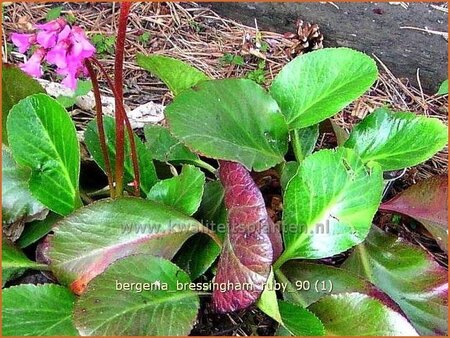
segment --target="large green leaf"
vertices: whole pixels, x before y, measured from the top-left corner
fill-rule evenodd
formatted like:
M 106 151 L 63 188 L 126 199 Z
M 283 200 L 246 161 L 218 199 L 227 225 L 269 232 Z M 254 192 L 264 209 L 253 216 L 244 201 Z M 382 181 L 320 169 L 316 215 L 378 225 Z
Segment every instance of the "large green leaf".
M 171 262 L 164 259 L 147 255 L 136 255 L 119 260 L 108 267 L 106 271 L 92 280 L 86 291 L 80 298 L 76 305 L 74 315 L 76 325 L 82 335 L 91 335 L 100 336 L 104 335 L 125 336 L 168 336 L 187 335 L 191 330 L 196 318 L 199 306 L 199 299 L 197 294 L 184 285 L 191 282 L 187 274 Z
M 55 100 L 44 94 L 35 94 L 22 100 L 11 109 L 7 120 L 8 139 L 14 157 L 18 164 L 32 168 L 29 183 L 30 191 L 39 201 L 51 210 L 62 215 L 67 215 L 81 204 L 78 191 L 80 164 L 80 149 L 76 134 L 75 126 L 66 110 Z
M 135 141 L 140 177 L 140 190 L 146 194 L 157 181 L 156 171 L 153 163 L 151 154 L 137 135 L 133 135 Z M 100 167 L 105 171 L 105 165 L 98 132 L 97 123 L 93 119 L 87 126 L 85 133 L 85 142 L 89 152 Z M 115 173 L 116 153 L 115 126 L 115 122 L 114 118 L 107 116 L 103 116 L 106 143 L 112 172 Z M 131 149 L 127 131 L 125 137 L 125 151 L 124 155 L 125 159 L 124 166 L 124 179 L 126 183 L 132 183 L 134 180 L 134 172 L 131 154 Z
M 9 281 L 20 276 L 28 269 L 39 269 L 43 268 L 46 269 L 46 265 L 36 263 L 27 258 L 24 253 L 14 246 L 15 245 L 3 237 L 2 240 L 2 287 Z
M 172 258 L 187 238 L 196 232 L 212 233 L 195 220 L 159 203 L 135 198 L 122 198 L 115 200 L 102 200 L 80 209 L 58 223 L 54 230 L 54 235 L 50 242 L 50 246 L 48 254 L 53 272 L 61 282 L 65 284 L 72 283 L 71 288 L 78 293 L 82 292 L 88 281 L 103 271 L 113 261 L 132 254 L 143 253 Z
M 36 285 L 28 284 L 21 285 L 8 288 L 2 291 L 2 334 L 5 336 L 77 336 L 78 333 L 73 324 L 72 319 L 72 314 L 75 297 L 67 288 L 53 284 Z
M 200 204 L 202 198 L 205 181 L 205 175 L 201 170 L 191 165 L 184 165 L 180 174 L 180 175 L 169 179 L 163 180 L 155 184 L 150 190 L 147 196 L 148 199 L 159 202 L 172 207 L 177 210 L 190 216 L 196 212 Z
M 262 88 L 251 80 L 241 79 L 225 79 L 201 82 L 193 88 L 184 91 L 166 108 L 165 112 L 172 134 L 191 149 L 209 157 L 239 162 L 248 168 L 260 171 L 267 169 L 283 161 L 283 157 L 287 150 L 288 133 L 286 124 L 277 104 Z
M 9 112 L 12 107 L 22 99 L 33 94 L 40 93 L 45 93 L 45 91 L 39 83 L 16 66 L 9 64 L 2 64 L 2 144 L 8 144 L 6 123 Z
M 307 157 L 300 166 L 296 175 L 289 181 L 284 196 L 283 230 L 285 250 L 276 265 L 279 266 L 288 259 L 297 258 L 305 258 L 312 259 L 328 257 L 346 250 L 363 241 L 369 231 L 373 217 L 381 201 L 382 183 L 382 173 L 380 167 L 375 163 L 369 168 L 365 167 L 355 153 L 349 149 L 342 148 L 337 150 L 322 150 Z
M 210 268 L 221 252 L 220 246 L 210 237 L 203 234 L 196 234 L 187 240 L 174 259 L 175 263 L 188 273 L 193 280 L 199 277 Z M 206 182 L 202 200 L 198 211 L 196 217 L 201 223 L 214 231 L 220 239 L 224 239 L 227 225 L 227 214 L 223 200 L 224 196 L 224 190 L 219 181 Z
M 146 56 L 142 54 L 137 54 L 137 64 L 141 67 L 155 75 L 164 82 L 173 93 L 174 95 L 178 95 L 182 91 L 190 88 L 198 83 L 209 79 L 205 74 L 193 67 L 179 60 L 161 55 L 156 55 Z
M 269 91 L 279 104 L 282 112 L 286 117 L 290 129 L 309 127 L 335 114 L 369 89 L 377 77 L 377 68 L 375 63 L 370 57 L 357 51 L 346 48 L 327 48 L 299 56 L 284 66 L 273 82 Z
M 400 112 L 394 113 L 385 108 L 379 108 L 371 114 L 366 117 L 357 125 L 352 130 L 349 138 L 344 145 L 345 147 L 352 148 L 358 153 L 364 162 L 373 161 L 379 162 L 384 170 L 396 170 L 416 165 L 428 159 L 445 146 L 448 142 L 447 127 L 437 119 L 423 116 L 418 116 L 414 113 Z
M 378 228 L 374 227 L 364 243 L 359 245 L 352 254 L 344 263 L 343 268 L 350 270 L 369 280 L 392 298 L 401 308 L 421 335 L 447 335 L 448 330 L 447 323 L 448 314 L 447 299 L 448 283 L 446 270 L 438 265 L 426 252 L 421 249 L 384 232 Z
M 283 301 L 279 301 L 279 308 L 283 323 L 283 326 L 289 331 L 291 335 L 296 336 L 323 336 L 325 332 L 324 326 L 318 317 L 310 311 L 295 304 Z
M 4 145 L 2 145 L 2 224 L 11 224 L 23 218 L 31 217 L 40 213 L 46 208 L 30 194 L 28 183 L 31 173 L 29 168 L 20 166 L 15 162 L 9 149 Z
M 170 161 L 195 161 L 199 159 L 198 155 L 191 152 L 187 147 L 174 137 L 172 136 L 167 128 L 157 125 L 145 125 L 144 130 L 146 141 L 146 145 L 149 149 L 154 159 L 165 162 Z
M 371 336 L 417 336 L 417 333 L 408 321 L 398 312 L 386 306 L 376 299 L 369 296 L 358 293 L 345 293 L 347 294 L 332 295 L 326 296 L 310 306 L 309 309 L 319 317 L 325 328 L 325 334 L 328 336 L 340 335 Z

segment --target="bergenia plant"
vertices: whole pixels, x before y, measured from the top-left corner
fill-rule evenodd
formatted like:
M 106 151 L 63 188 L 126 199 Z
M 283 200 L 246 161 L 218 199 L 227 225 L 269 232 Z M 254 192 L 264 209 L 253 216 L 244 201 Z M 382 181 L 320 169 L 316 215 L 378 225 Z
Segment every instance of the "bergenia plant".
M 121 3 L 113 80 L 94 57 L 94 49 L 82 30 L 59 19 L 37 26 L 34 34 L 12 34 L 11 39 L 23 54 L 33 47 L 33 55 L 19 68 L 4 63 L 2 102 L 4 126 L 2 155 L 3 203 L 3 335 L 188 335 L 195 325 L 200 307 L 223 313 L 256 307 L 275 321 L 276 335 L 447 335 L 447 272 L 423 250 L 373 225 L 376 212 L 401 214 L 424 224 L 446 252 L 446 207 L 447 185 L 445 177 L 422 182 L 389 201 L 382 201 L 386 174 L 424 162 L 447 145 L 447 127 L 439 120 L 406 112 L 392 112 L 388 106 L 372 111 L 346 135 L 341 133 L 335 149 L 316 149 L 320 126 L 367 91 L 377 79 L 377 63 L 363 53 L 346 48 L 327 48 L 299 56 L 284 66 L 267 90 L 249 79 L 210 79 L 202 72 L 178 60 L 159 55 L 138 55 L 136 63 L 162 80 L 173 94 L 173 100 L 165 109 L 166 124 L 144 126 L 145 141 L 133 133 L 123 105 L 123 68 L 125 33 L 130 3 Z M 90 76 L 96 100 L 96 119 L 87 125 L 83 141 L 91 157 L 106 174 L 105 189 L 93 192 L 80 188 L 80 146 L 70 114 L 29 76 L 42 77 L 42 61 L 54 66 L 66 85 L 74 89 L 78 76 Z M 282 198 L 282 215 L 268 211 L 263 193 L 253 178 L 260 172 L 272 173 Z M 103 116 L 97 73 L 101 71 L 116 100 L 115 117 Z M 29 269 L 42 270 L 54 283 L 33 285 L 20 282 L 20 276 Z M 327 264 L 330 257 L 341 254 L 345 259 L 338 267 Z

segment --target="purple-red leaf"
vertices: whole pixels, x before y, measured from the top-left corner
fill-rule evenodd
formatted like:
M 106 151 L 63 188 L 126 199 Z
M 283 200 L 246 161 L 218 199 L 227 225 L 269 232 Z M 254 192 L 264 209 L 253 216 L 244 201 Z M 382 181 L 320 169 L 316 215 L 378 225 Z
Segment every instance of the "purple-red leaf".
M 447 240 L 448 226 L 447 207 L 448 185 L 448 180 L 447 176 L 437 176 L 422 181 L 404 191 L 380 206 L 380 210 L 398 213 L 409 216 L 421 222 L 432 235 L 443 250 L 447 251 Z
M 227 312 L 245 308 L 255 302 L 261 293 L 270 273 L 271 264 L 274 258 L 272 244 L 269 234 L 276 227 L 272 224 L 267 212 L 262 195 L 249 173 L 242 165 L 233 162 L 221 161 L 219 171 L 219 176 L 225 191 L 225 205 L 228 211 L 228 232 L 224 242 L 215 279 L 215 283 L 226 286 L 226 291 L 221 291 L 216 288 L 213 293 L 213 305 L 218 312 Z M 277 247 L 276 251 L 279 251 L 277 240 L 273 240 Z

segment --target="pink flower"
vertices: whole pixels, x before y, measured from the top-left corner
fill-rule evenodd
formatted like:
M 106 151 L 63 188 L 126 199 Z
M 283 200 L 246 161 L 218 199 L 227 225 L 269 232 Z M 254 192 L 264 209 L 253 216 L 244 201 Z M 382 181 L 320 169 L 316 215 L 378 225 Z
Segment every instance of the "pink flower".
M 72 29 L 72 36 L 73 36 L 72 40 L 73 44 L 71 56 L 75 57 L 88 58 L 92 56 L 95 52 L 95 48 L 88 40 L 83 30 L 77 26 L 73 26 Z
M 30 47 L 30 46 L 36 42 L 36 35 L 34 34 L 28 34 L 12 33 L 11 36 L 12 43 L 17 47 L 18 47 L 20 53 L 25 53 Z
M 54 47 L 57 41 L 58 34 L 67 26 L 66 22 L 63 18 L 59 18 L 44 24 L 37 24 L 34 26 L 40 30 L 37 34 L 37 38 L 36 39 L 39 44 L 46 49 Z
M 25 72 L 31 76 L 38 78 L 42 77 L 42 72 L 41 63 L 46 53 L 45 49 L 43 48 L 38 48 L 27 62 L 19 66 Z

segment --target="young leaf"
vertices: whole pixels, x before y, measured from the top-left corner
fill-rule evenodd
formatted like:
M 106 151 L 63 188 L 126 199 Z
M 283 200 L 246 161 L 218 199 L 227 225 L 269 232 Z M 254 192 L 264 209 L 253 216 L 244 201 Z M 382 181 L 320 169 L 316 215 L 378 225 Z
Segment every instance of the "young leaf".
M 9 281 L 20 276 L 28 269 L 35 269 L 46 268 L 46 266 L 32 261 L 26 257 L 24 253 L 15 247 L 13 243 L 9 241 L 3 236 L 2 241 L 2 288 Z
M 343 267 L 369 280 L 392 298 L 400 307 L 421 335 L 447 335 L 448 330 L 447 325 L 447 292 L 448 288 L 447 271 L 441 267 L 423 250 L 384 232 L 378 228 L 374 227 L 364 243 L 359 245 L 352 254 L 344 263 Z
M 440 86 L 438 92 L 435 94 L 440 95 L 444 95 L 448 94 L 448 79 L 444 81 L 443 81 Z
M 373 218 L 381 200 L 382 184 L 382 173 L 380 167 L 375 163 L 369 168 L 365 167 L 355 153 L 349 149 L 342 148 L 337 150 L 322 150 L 307 157 L 300 166 L 297 173 L 289 182 L 284 195 L 283 232 L 286 250 L 276 264 L 277 268 L 286 260 L 296 258 L 303 258 L 314 259 L 328 257 L 346 250 L 363 241 L 369 231 Z
M 73 324 L 72 319 L 73 304 L 75 300 L 75 296 L 66 288 L 53 284 L 36 285 L 28 284 L 23 284 L 2 290 L 2 334 L 6 336 L 77 336 L 78 333 Z
M 332 295 L 326 296 L 310 306 L 309 309 L 319 317 L 325 328 L 325 335 L 329 336 L 334 335 L 347 335 L 350 331 L 352 335 L 387 336 L 417 336 L 418 334 L 408 321 L 402 315 L 373 298 L 359 293 L 345 293 L 347 294 Z
M 59 221 L 62 217 L 55 213 L 50 213 L 45 219 L 41 220 L 36 220 L 26 225 L 24 230 L 17 242 L 17 245 L 21 248 L 25 248 L 42 238 L 50 232 L 57 221 Z
M 196 232 L 203 232 L 212 236 L 212 232 L 193 219 L 159 203 L 135 198 L 124 198 L 115 200 L 105 200 L 94 203 L 81 209 L 59 222 L 54 230 L 54 235 L 51 239 L 48 255 L 51 262 L 52 271 L 62 284 L 70 284 L 74 292 L 81 293 L 88 282 L 94 277 L 100 273 L 113 261 L 132 254 L 143 253 L 172 258 L 186 239 Z
M 237 163 L 221 161 L 219 169 L 219 176 L 225 190 L 225 205 L 228 211 L 228 217 L 229 229 L 223 245 L 222 252 L 219 260 L 215 279 L 215 283 L 231 283 L 239 287 L 226 289 L 223 293 L 219 290 L 213 290 L 212 298 L 214 307 L 220 312 L 227 312 L 245 308 L 252 304 L 260 295 L 269 276 L 273 255 L 272 243 L 269 234 L 269 220 L 263 198 L 261 193 L 249 174 L 244 167 Z
M 8 139 L 14 157 L 18 164 L 32 168 L 29 183 L 30 191 L 39 201 L 51 210 L 62 215 L 66 215 L 70 213 L 81 204 L 78 191 L 80 164 L 80 147 L 77 139 L 75 127 L 67 111 L 55 100 L 44 94 L 35 94 L 22 100 L 11 109 L 7 120 Z
M 85 293 L 81 296 L 75 307 L 74 318 L 77 327 L 81 335 L 96 336 L 169 336 L 188 335 L 196 319 L 199 306 L 199 299 L 196 293 L 185 286 L 190 280 L 186 273 L 168 260 L 148 255 L 135 255 L 120 260 L 110 265 L 105 271 L 90 282 Z M 133 284 L 135 289 L 130 289 Z
M 299 306 L 298 305 L 283 301 L 279 301 L 278 303 L 283 325 L 287 329 L 291 335 L 296 336 L 323 336 L 325 332 L 324 326 L 319 318 L 314 314 L 308 310 Z
M 270 92 L 278 103 L 287 120 L 290 129 L 302 128 L 314 125 L 334 115 L 369 89 L 376 79 L 378 74 L 375 62 L 365 54 L 346 48 L 327 48 L 299 56 L 284 66 L 271 85 Z
M 380 211 L 385 211 L 398 213 L 406 215 L 415 219 L 422 223 L 425 227 L 433 236 L 441 248 L 447 252 L 448 230 L 448 219 L 447 215 L 448 209 L 447 201 L 448 197 L 448 180 L 447 176 L 436 176 L 417 183 L 380 206 Z
M 137 64 L 141 67 L 155 75 L 166 84 L 168 88 L 172 91 L 175 96 L 179 94 L 183 91 L 192 87 L 202 81 L 210 79 L 205 74 L 193 67 L 179 60 L 161 55 L 156 55 L 146 56 L 142 54 L 137 54 Z
M 261 310 L 266 314 L 279 323 L 282 323 L 282 320 L 279 308 L 276 292 L 274 288 L 275 282 L 273 270 L 271 269 L 267 282 L 261 295 L 256 304 L 260 310 Z
M 172 178 L 160 181 L 151 188 L 147 195 L 147 199 L 160 202 L 190 216 L 196 212 L 200 204 L 203 192 L 205 181 L 205 175 L 201 170 L 191 165 L 183 166 L 181 174 Z
M 319 125 L 317 124 L 312 126 L 304 128 L 298 129 L 294 129 L 291 134 L 294 153 L 298 161 L 302 161 L 306 156 L 310 155 L 313 151 L 316 143 L 319 136 Z
M 379 108 L 365 118 L 357 125 L 352 130 L 349 138 L 343 146 L 354 149 L 360 156 L 363 162 L 374 161 L 378 162 L 382 167 L 384 171 L 400 169 L 416 165 L 428 159 L 445 146 L 448 140 L 447 135 L 447 127 L 437 119 L 427 117 L 405 112 L 394 113 L 385 108 Z
M 194 154 L 183 144 L 170 134 L 169 130 L 167 128 L 157 125 L 146 125 L 144 128 L 146 142 L 145 144 L 150 151 L 154 159 L 164 162 L 171 161 L 195 161 L 199 159 L 198 155 Z
M 188 239 L 178 253 L 174 260 L 177 265 L 189 274 L 193 281 L 208 270 L 220 254 L 221 248 L 215 241 L 208 236 L 201 234 L 197 234 Z M 224 194 L 224 190 L 219 181 L 206 182 L 203 197 L 196 218 L 203 224 L 214 231 L 219 238 L 223 240 L 225 233 L 225 229 L 227 218 L 227 214 L 223 200 Z
M 2 145 L 2 224 L 10 224 L 24 218 L 31 217 L 40 213 L 45 210 L 45 207 L 31 195 L 28 186 L 28 181 L 32 172 L 28 168 L 19 166 L 14 160 L 10 151 L 5 145 Z
M 151 154 L 140 139 L 134 134 L 140 175 L 140 190 L 146 194 L 157 181 L 156 171 L 153 163 Z M 88 123 L 85 133 L 85 142 L 89 152 L 100 167 L 105 171 L 105 164 L 101 148 L 96 120 L 94 120 Z M 108 150 L 111 168 L 114 176 L 116 154 L 115 139 L 115 122 L 114 118 L 104 115 L 103 120 L 105 133 L 106 143 Z M 134 173 L 131 154 L 131 150 L 128 136 L 125 137 L 125 152 L 124 175 L 124 181 L 131 184 L 134 180 Z
M 276 102 L 258 85 L 251 80 L 239 79 L 226 79 L 202 82 L 191 89 L 186 90 L 176 98 L 165 110 L 166 115 L 172 134 L 191 149 L 204 155 L 213 158 L 240 162 L 248 169 L 263 171 L 283 161 L 283 157 L 287 150 L 288 133 L 286 124 Z
M 45 93 L 45 91 L 39 83 L 16 66 L 9 64 L 2 64 L 2 143 L 8 145 L 6 122 L 10 109 L 22 99 L 33 94 L 40 93 Z

